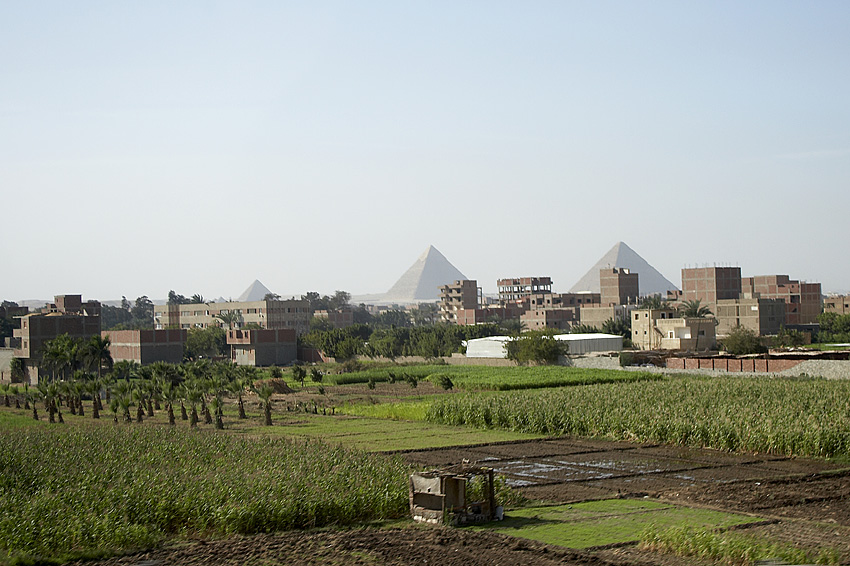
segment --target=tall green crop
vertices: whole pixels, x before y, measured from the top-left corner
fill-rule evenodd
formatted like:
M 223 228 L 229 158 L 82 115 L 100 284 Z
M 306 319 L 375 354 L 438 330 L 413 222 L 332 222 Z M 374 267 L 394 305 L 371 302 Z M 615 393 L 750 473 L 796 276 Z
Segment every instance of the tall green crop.
M 426 417 L 430 421 L 448 424 L 500 428 L 524 432 L 555 435 L 568 435 L 677 444 L 724 449 L 819 457 L 850 456 L 850 381 L 773 379 L 769 378 L 688 378 L 658 381 L 602 384 L 543 391 L 529 391 L 484 395 L 442 396 L 432 402 Z

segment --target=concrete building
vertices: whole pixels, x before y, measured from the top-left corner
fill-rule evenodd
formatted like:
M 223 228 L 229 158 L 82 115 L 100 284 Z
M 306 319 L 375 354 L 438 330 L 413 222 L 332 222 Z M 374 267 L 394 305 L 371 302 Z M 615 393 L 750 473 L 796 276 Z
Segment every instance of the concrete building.
M 313 313 L 313 317 L 326 319 L 332 324 L 335 329 L 339 329 L 348 327 L 354 325 L 354 315 L 352 307 L 346 306 L 339 309 L 333 310 L 318 310 Z
M 123 361 L 134 361 L 142 365 L 153 363 L 159 361 L 177 364 L 182 363 L 187 333 L 186 329 L 163 329 L 161 330 L 120 330 L 102 331 L 101 336 L 109 338 L 110 342 L 109 350 L 114 362 Z
M 628 321 L 630 312 L 637 307 L 633 305 L 602 306 L 591 305 L 593 306 L 582 306 L 579 310 L 579 323 L 583 325 L 589 326 L 601 329 L 605 322 L 611 319 Z
M 713 349 L 716 345 L 716 320 L 712 318 L 686 318 L 680 317 L 677 311 L 672 309 L 635 309 L 630 314 L 632 337 L 632 342 L 635 347 L 645 350 L 665 349 L 670 350 L 706 350 Z
M 285 366 L 297 359 L 297 344 L 296 331 L 292 329 L 269 329 L 265 330 L 227 330 L 227 344 L 231 346 L 231 360 L 238 365 L 261 367 L 274 365 Z
M 498 293 L 500 302 L 506 303 L 520 301 L 533 295 L 551 293 L 552 291 L 552 282 L 550 277 L 525 277 L 521 278 L 513 278 L 497 280 Z
M 746 277 L 742 279 L 742 294 L 771 299 L 782 299 L 786 304 L 784 325 L 810 324 L 817 322 L 817 318 L 823 309 L 821 284 L 792 280 L 786 275 L 767 275 L 763 276 Z
M 64 334 L 74 339 L 87 339 L 101 333 L 100 303 L 96 301 L 82 302 L 81 295 L 60 295 L 55 297 L 55 301 L 39 311 L 19 317 L 21 327 L 13 330 L 14 357 L 21 359 L 30 384 L 36 385 L 44 373 L 39 370 L 44 344 Z
M 206 328 L 210 326 L 227 327 L 222 321 L 216 317 L 221 314 L 237 313 L 237 319 L 233 326 L 238 329 L 252 323 L 259 325 L 262 329 L 293 329 L 299 335 L 309 332 L 309 322 L 311 315 L 308 301 L 295 299 L 284 300 L 270 299 L 261 301 L 166 305 L 157 305 L 154 310 L 155 329 L 178 328 L 182 329 L 199 328 Z
M 719 300 L 736 299 L 740 297 L 742 284 L 740 267 L 705 267 L 701 268 L 682 268 L 682 301 L 689 301 L 699 300 L 705 306 L 715 312 L 714 306 Z
M 601 301 L 601 305 L 606 306 L 611 306 L 631 304 L 637 304 L 639 296 L 639 278 L 638 273 L 633 273 L 627 268 L 602 268 L 599 273 L 600 279 Z
M 776 335 L 784 325 L 786 318 L 785 314 L 786 304 L 784 300 L 764 298 L 755 295 L 747 294 L 742 298 L 720 300 L 716 305 L 715 316 L 718 320 L 717 335 L 726 336 L 738 325 L 754 331 L 761 336 Z
M 524 312 L 520 317 L 520 321 L 523 323 L 525 330 L 543 330 L 547 329 L 568 330 L 578 321 L 578 307 L 572 308 L 532 308 Z
M 535 294 L 528 297 L 527 308 L 573 308 L 587 306 L 596 306 L 600 305 L 600 293 L 583 292 L 581 293 L 549 293 Z
M 850 295 L 830 295 L 823 299 L 823 312 L 830 312 L 842 315 L 850 314 Z
M 440 320 L 447 323 L 458 324 L 457 317 L 457 312 L 462 309 L 478 309 L 482 304 L 482 290 L 477 284 L 477 280 L 457 280 L 452 284 L 444 285 L 439 287 L 440 293 Z

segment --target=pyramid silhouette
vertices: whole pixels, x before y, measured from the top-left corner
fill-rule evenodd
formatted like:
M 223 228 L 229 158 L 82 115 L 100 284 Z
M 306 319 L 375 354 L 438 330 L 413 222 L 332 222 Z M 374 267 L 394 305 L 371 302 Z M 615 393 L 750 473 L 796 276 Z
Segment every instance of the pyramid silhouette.
M 639 290 L 641 295 L 661 294 L 665 295 L 668 290 L 674 290 L 678 288 L 622 241 L 618 243 L 610 250 L 568 291 L 572 293 L 579 292 L 600 292 L 600 270 L 606 268 L 626 268 L 639 275 Z
M 407 302 L 434 301 L 439 299 L 439 287 L 467 277 L 456 268 L 433 246 L 429 247 L 383 296 L 383 300 L 402 303 Z
M 255 280 L 237 299 L 238 302 L 251 302 L 262 301 L 267 294 L 272 292 L 258 280 Z

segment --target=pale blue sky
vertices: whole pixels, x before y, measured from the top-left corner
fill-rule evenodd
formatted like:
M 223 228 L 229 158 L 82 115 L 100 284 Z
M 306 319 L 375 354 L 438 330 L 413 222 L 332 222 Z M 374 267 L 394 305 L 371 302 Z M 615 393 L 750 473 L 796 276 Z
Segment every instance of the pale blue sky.
M 570 288 L 616 241 L 624 241 L 677 285 L 684 265 L 740 265 L 745 275 L 780 273 L 823 283 L 824 291 L 850 290 L 850 263 L 844 260 L 850 192 L 850 3 L 844 2 L 280 2 L 0 2 L 0 184 L 4 214 L 0 298 L 15 300 L 81 292 L 86 298 L 165 297 L 169 289 L 212 297 L 237 295 L 256 278 L 281 295 L 345 289 L 355 294 L 385 292 L 431 243 L 463 272 L 492 292 L 498 277 L 550 275 L 558 292 Z

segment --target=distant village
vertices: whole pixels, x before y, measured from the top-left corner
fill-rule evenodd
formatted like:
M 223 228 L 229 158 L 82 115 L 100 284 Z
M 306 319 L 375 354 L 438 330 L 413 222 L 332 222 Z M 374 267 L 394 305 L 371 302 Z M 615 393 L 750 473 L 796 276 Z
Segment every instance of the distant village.
M 0 318 L 12 332 L 1 348 L 0 380 L 36 384 L 49 373 L 44 347 L 61 336 L 84 341 L 94 336 L 108 339 L 112 361 L 128 361 L 144 365 L 160 361 L 179 364 L 185 357 L 189 332 L 217 327 L 225 331 L 230 360 L 237 365 L 267 366 L 327 360 L 327 353 L 299 344 L 299 339 L 313 329 L 343 329 L 379 316 L 397 326 L 498 324 L 503 334 L 469 341 L 462 358 L 505 358 L 505 343 L 527 331 L 543 331 L 570 342 L 568 353 L 615 353 L 623 350 L 675 352 L 691 355 L 717 350 L 719 341 L 742 329 L 759 338 L 792 334 L 796 345 L 810 342 L 817 335 L 821 313 L 850 314 L 850 296 L 823 296 L 820 283 L 801 281 L 781 274 L 744 276 L 740 267 L 683 267 L 680 287 L 673 284 L 621 241 L 602 257 L 568 293 L 554 293 L 550 276 L 506 277 L 497 281 L 498 296 L 486 296 L 476 280 L 467 278 L 431 246 L 386 294 L 355 297 L 339 290 L 334 297 L 320 297 L 316 292 L 285 300 L 256 281 L 236 300 L 205 301 L 200 295 L 188 298 L 172 292 L 166 305 L 155 305 L 145 297 L 113 308 L 77 295 L 57 295 L 53 302 L 34 310 L 5 300 L 0 308 Z M 141 328 L 127 328 L 127 324 L 105 323 L 106 313 L 118 309 L 129 318 L 135 309 L 150 310 Z M 684 358 L 666 362 L 669 367 L 705 367 Z M 737 371 L 745 371 L 747 366 L 738 364 Z

